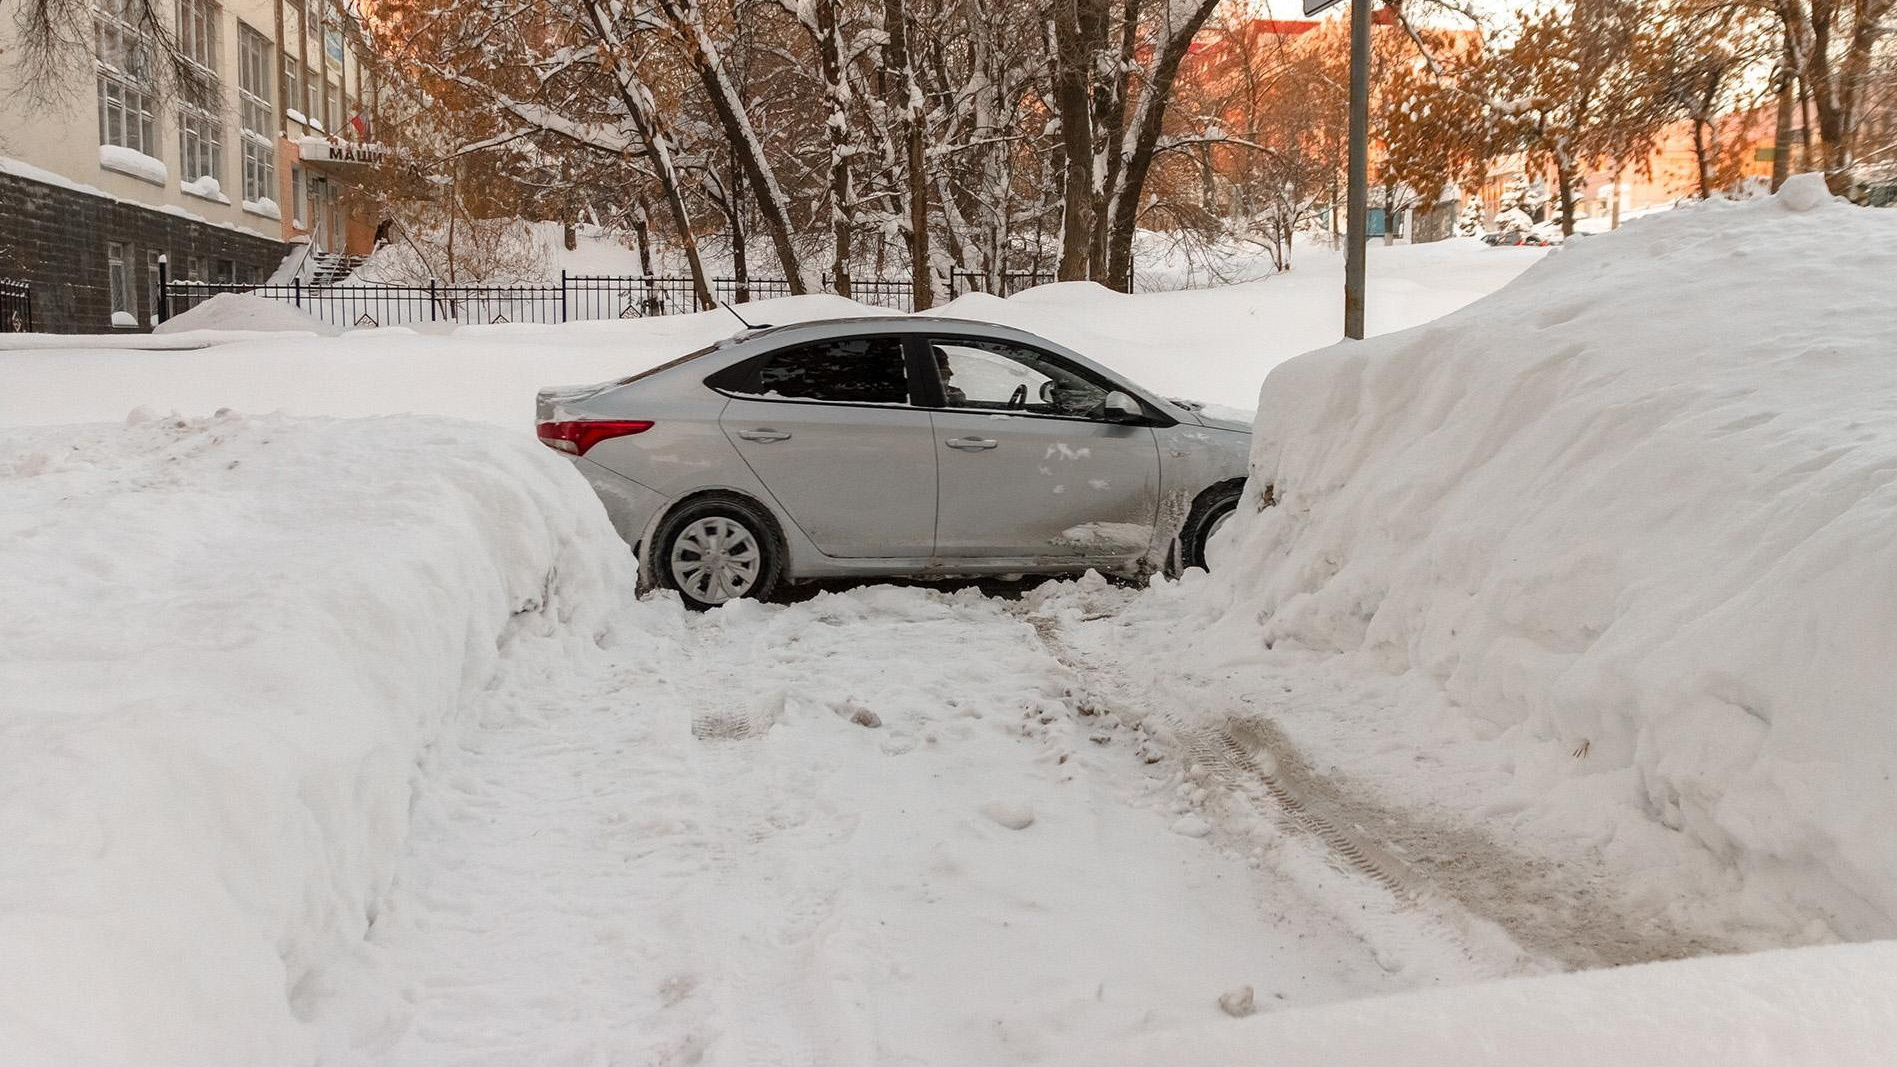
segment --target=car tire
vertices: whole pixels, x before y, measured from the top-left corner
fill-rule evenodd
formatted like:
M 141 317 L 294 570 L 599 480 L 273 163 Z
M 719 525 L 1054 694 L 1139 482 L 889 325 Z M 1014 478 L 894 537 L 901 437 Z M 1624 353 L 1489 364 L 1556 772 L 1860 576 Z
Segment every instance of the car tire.
M 1213 486 L 1202 492 L 1195 501 L 1179 536 L 1181 563 L 1183 568 L 1197 567 L 1206 570 L 1210 569 L 1206 560 L 1206 547 L 1214 533 L 1235 513 L 1243 490 L 1243 482 L 1229 482 Z
M 737 599 L 770 600 L 782 582 L 787 554 L 783 536 L 769 512 L 751 500 L 732 494 L 709 494 L 688 501 L 667 515 L 655 533 L 648 565 L 658 586 L 677 592 L 688 609 L 704 611 Z

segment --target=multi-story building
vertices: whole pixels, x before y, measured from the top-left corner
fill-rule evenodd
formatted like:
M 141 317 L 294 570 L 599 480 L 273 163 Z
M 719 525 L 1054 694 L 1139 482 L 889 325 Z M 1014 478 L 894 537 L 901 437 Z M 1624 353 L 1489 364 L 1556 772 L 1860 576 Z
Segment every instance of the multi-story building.
M 160 260 L 173 280 L 255 283 L 299 265 L 312 251 L 367 253 L 377 221 L 351 187 L 380 154 L 374 142 L 381 90 L 359 22 L 331 0 L 92 0 L 90 45 L 58 65 L 58 82 L 0 100 L 0 277 L 30 285 L 34 327 L 58 332 L 148 329 L 158 315 Z M 4 47 L 18 26 L 0 23 L 0 84 L 18 89 L 26 74 L 8 62 L 22 50 Z

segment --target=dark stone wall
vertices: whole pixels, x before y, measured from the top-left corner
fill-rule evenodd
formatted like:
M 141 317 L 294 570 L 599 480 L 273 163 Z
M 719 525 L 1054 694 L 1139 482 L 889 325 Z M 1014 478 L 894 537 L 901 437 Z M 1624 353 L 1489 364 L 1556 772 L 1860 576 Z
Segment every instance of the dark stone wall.
M 75 191 L 0 172 L 0 276 L 25 281 L 31 285 L 33 326 L 36 331 L 62 333 L 113 332 L 107 243 L 124 243 L 127 271 L 140 331 L 147 330 L 155 311 L 152 294 L 156 282 L 148 268 L 148 250 L 168 255 L 173 276 L 183 277 L 189 257 L 203 257 L 209 281 L 219 260 L 232 261 L 239 282 L 255 271 L 266 277 L 278 267 L 289 249 L 283 242 L 246 234 L 127 203 Z

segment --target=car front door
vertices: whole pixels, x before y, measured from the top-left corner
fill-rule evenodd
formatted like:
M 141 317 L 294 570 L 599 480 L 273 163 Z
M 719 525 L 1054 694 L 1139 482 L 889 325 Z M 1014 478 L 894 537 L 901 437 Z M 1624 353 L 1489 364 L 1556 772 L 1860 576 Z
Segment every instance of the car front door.
M 926 557 L 932 552 L 936 517 L 937 474 L 930 412 L 912 405 L 911 386 L 900 337 L 863 336 L 797 344 L 754 358 L 714 376 L 710 384 L 731 398 L 720 417 L 721 428 L 782 509 L 825 555 L 846 558 Z
M 1028 346 L 982 338 L 946 335 L 927 338 L 927 362 L 939 371 L 944 404 L 932 415 L 939 473 L 936 555 L 943 557 L 1056 557 L 1122 559 L 1141 555 L 1150 544 L 1158 510 L 1160 478 L 1157 441 L 1150 425 L 1109 420 L 1103 403 L 1115 384 L 1054 355 Z

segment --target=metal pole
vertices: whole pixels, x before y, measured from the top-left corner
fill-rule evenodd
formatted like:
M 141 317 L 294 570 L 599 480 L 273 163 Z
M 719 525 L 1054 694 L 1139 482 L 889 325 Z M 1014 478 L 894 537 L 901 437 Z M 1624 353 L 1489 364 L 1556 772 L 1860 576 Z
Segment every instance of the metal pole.
M 564 268 L 561 272 L 560 305 L 560 322 L 564 323 L 568 321 L 567 291 L 568 287 L 568 273 Z
M 157 265 L 159 298 L 156 312 L 161 323 L 168 321 L 170 317 L 169 279 L 168 255 L 160 254 Z
M 1372 0 L 1351 0 L 1352 5 L 1347 208 L 1347 243 L 1345 273 L 1345 337 L 1361 340 L 1365 335 L 1365 265 L 1367 249 L 1367 165 L 1369 54 Z

